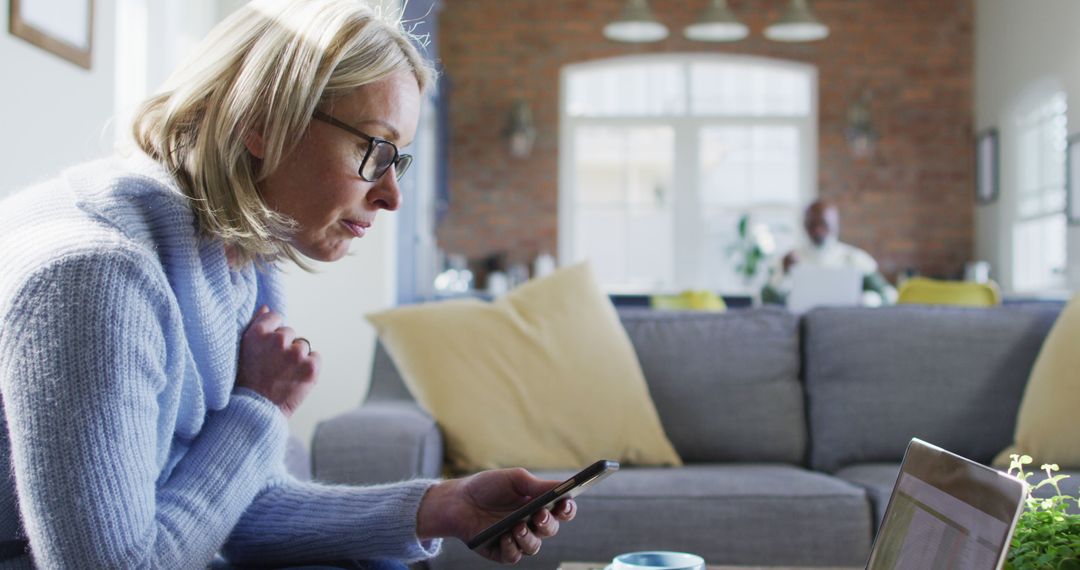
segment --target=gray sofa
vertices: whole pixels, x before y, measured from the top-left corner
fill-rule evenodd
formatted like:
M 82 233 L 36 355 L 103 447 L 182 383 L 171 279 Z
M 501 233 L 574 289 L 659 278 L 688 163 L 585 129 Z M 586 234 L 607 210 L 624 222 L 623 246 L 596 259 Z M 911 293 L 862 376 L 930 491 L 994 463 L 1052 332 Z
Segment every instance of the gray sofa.
M 664 549 L 695 552 L 715 564 L 861 566 L 865 561 L 909 438 L 919 437 L 985 464 L 1011 441 L 1018 406 L 1033 360 L 1062 306 L 1041 304 L 981 309 L 906 306 L 877 309 L 818 309 L 800 318 L 779 309 L 747 309 L 718 314 L 623 310 L 619 314 L 636 350 L 664 428 L 686 464 L 681 468 L 627 468 L 578 498 L 580 517 L 519 567 L 552 569 L 565 560 L 608 560 L 617 553 L 643 549 Z M 443 448 L 437 424 L 409 397 L 391 360 L 380 347 L 376 352 L 370 395 L 362 407 L 319 425 L 312 445 L 315 479 L 352 484 L 369 484 L 440 474 Z M 429 564 L 432 569 L 471 569 L 492 567 L 454 540 Z M 1080 472 L 1068 482 L 1075 493 Z M 570 473 L 540 473 L 558 479 Z

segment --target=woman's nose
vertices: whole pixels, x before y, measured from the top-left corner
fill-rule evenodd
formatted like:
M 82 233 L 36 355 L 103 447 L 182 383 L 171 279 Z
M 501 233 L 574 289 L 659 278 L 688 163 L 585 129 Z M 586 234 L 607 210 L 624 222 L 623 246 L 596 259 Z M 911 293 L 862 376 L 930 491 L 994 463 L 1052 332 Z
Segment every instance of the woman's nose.
M 368 201 L 377 209 L 383 209 L 389 211 L 394 211 L 399 208 L 402 198 L 399 184 L 398 183 L 396 169 L 392 166 L 377 180 L 368 192 Z

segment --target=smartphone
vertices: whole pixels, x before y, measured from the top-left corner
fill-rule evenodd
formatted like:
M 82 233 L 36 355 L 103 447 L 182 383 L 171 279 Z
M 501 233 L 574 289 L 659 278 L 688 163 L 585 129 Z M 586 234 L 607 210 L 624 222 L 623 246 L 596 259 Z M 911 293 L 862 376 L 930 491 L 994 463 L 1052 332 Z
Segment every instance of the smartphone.
M 583 492 L 586 488 L 610 475 L 619 469 L 619 462 L 607 460 L 600 460 L 589 466 L 546 493 L 533 499 L 523 506 L 487 528 L 475 536 L 467 542 L 468 548 L 475 549 L 481 546 L 511 530 L 517 523 L 528 519 L 542 508 L 552 508 L 556 502 L 564 498 L 573 498 Z

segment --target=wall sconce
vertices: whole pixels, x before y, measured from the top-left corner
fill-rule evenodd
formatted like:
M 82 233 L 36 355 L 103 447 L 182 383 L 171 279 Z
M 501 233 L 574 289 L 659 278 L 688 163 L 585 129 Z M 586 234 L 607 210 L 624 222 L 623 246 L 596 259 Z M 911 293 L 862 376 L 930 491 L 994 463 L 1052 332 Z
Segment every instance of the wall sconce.
M 503 134 L 507 138 L 511 155 L 517 158 L 527 157 L 531 152 L 536 136 L 536 131 L 531 110 L 527 102 L 523 100 L 516 100 L 511 110 Z
M 864 158 L 872 154 L 879 135 L 872 125 L 869 106 L 873 94 L 867 89 L 862 92 L 858 99 L 849 106 L 847 113 L 847 125 L 845 129 L 845 137 L 853 154 L 858 158 Z

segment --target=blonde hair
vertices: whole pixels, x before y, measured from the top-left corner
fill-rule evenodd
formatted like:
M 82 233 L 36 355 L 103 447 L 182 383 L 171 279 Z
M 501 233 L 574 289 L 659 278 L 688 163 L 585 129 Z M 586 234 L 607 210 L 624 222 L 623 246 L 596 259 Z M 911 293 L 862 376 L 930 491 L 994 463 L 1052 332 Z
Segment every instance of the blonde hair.
M 213 29 L 189 60 L 170 77 L 162 91 L 146 100 L 137 111 L 132 127 L 137 145 L 173 173 L 185 194 L 191 199 L 200 234 L 232 246 L 241 262 L 274 261 L 284 256 L 308 270 L 299 253 L 287 241 L 297 223 L 265 206 L 255 184 L 273 172 L 308 128 L 315 107 L 401 71 L 413 73 L 423 93 L 434 80 L 434 72 L 412 44 L 399 19 L 382 18 L 358 0 L 256 0 L 244 6 Z M 245 140 L 252 132 L 263 135 L 264 156 L 258 160 L 247 151 Z

